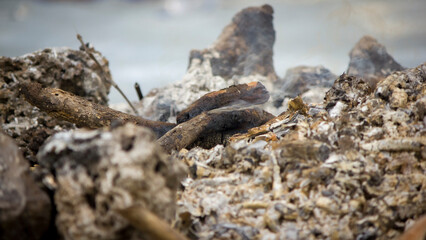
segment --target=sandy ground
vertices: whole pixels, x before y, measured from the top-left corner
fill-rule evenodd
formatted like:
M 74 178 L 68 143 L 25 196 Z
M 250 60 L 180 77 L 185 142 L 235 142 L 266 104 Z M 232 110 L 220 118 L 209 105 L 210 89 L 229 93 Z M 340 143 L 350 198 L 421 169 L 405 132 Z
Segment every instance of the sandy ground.
M 187 67 L 189 52 L 192 48 L 201 49 L 212 44 L 225 25 L 229 23 L 233 15 L 244 7 L 262 4 L 266 1 L 185 0 L 149 1 L 121 1 L 115 0 L 71 2 L 0 0 L 0 56 L 17 56 L 43 48 L 57 46 L 67 46 L 78 49 L 79 44 L 75 37 L 77 32 L 81 34 L 108 58 L 114 79 L 128 95 L 131 100 L 138 99 L 132 85 L 137 81 L 141 86 L 145 94 L 151 89 L 181 79 Z M 415 67 L 426 60 L 426 29 L 423 25 L 426 21 L 426 1 L 420 0 L 401 1 L 395 0 L 362 1 L 320 0 L 286 1 L 272 0 L 267 2 L 275 8 L 274 24 L 277 35 L 274 51 L 275 68 L 279 76 L 283 77 L 287 68 L 300 65 L 323 65 L 338 74 L 345 71 L 349 60 L 348 53 L 355 43 L 365 34 L 372 35 L 384 44 L 397 61 L 406 67 Z M 124 101 L 114 89 L 110 95 L 110 103 L 116 103 Z

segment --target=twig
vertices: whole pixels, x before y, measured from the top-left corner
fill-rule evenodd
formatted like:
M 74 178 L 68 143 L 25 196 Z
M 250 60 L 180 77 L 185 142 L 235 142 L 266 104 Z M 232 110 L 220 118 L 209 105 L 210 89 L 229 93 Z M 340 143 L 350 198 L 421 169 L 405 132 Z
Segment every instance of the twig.
M 132 206 L 125 209 L 120 210 L 116 210 L 119 214 L 125 218 L 130 224 L 143 233 L 149 235 L 150 239 L 167 240 L 186 240 L 187 238 L 179 232 L 174 229 L 167 223 L 163 220 L 158 217 L 153 213 L 145 208 L 140 206 Z
M 282 180 L 280 174 L 280 168 L 278 164 L 278 162 L 276 158 L 275 153 L 276 152 L 272 151 L 271 158 L 273 165 L 273 188 L 272 186 L 273 199 L 278 199 L 282 196 L 283 190 Z
M 250 201 L 242 203 L 242 207 L 248 209 L 255 209 L 253 210 L 260 209 L 265 209 L 269 207 L 270 205 L 270 203 L 259 201 Z
M 44 111 L 50 115 L 76 124 L 80 127 L 95 128 L 110 126 L 113 121 L 118 121 L 123 123 L 130 122 L 142 126 L 149 127 L 160 137 L 175 126 L 177 124 L 155 121 L 147 120 L 141 117 L 136 116 L 120 112 L 99 104 L 94 103 L 68 92 L 54 88 L 43 88 L 40 83 L 30 82 L 22 82 L 20 85 L 20 93 L 24 94 L 25 97 L 28 102 Z
M 139 100 L 142 100 L 144 98 L 140 87 L 138 83 L 136 82 L 134 85 L 136 91 L 138 96 Z
M 416 220 L 414 224 L 409 228 L 405 231 L 403 235 L 399 237 L 399 240 L 424 240 L 426 236 L 426 215 L 423 215 L 423 216 Z
M 11 73 L 12 80 L 16 83 L 20 83 L 19 82 L 13 73 Z
M 95 57 L 92 52 L 88 49 L 83 40 L 81 35 L 79 34 L 77 34 L 77 38 L 80 42 L 85 51 L 94 62 L 95 60 L 96 65 L 97 65 L 101 72 L 102 78 L 109 83 L 115 88 L 116 88 L 119 93 L 121 94 L 132 109 L 136 115 L 139 115 L 137 110 L 136 109 L 126 96 L 115 82 L 113 79 L 107 77 L 107 76 L 103 68 L 99 62 Z

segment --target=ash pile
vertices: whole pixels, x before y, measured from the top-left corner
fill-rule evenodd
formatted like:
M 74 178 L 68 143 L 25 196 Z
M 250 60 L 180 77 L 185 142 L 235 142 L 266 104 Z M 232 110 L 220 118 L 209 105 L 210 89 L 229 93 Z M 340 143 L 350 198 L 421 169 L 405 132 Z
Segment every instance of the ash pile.
M 426 231 L 426 184 L 426 64 L 405 70 L 375 38 L 363 36 L 350 52 L 350 61 L 346 72 L 338 76 L 322 66 L 301 66 L 288 70 L 283 79 L 277 75 L 273 66 L 273 46 L 275 39 L 272 6 L 245 8 L 237 13 L 212 46 L 203 50 L 191 50 L 188 70 L 183 79 L 164 88 L 151 91 L 143 100 L 135 104 L 142 116 L 131 116 L 130 109 L 122 108 L 122 112 L 107 107 L 107 95 L 111 86 L 108 62 L 99 52 L 85 46 L 78 50 L 52 48 L 15 58 L 0 58 L 0 107 L 3 132 L 0 136 L 0 239 L 396 239 L 423 239 Z

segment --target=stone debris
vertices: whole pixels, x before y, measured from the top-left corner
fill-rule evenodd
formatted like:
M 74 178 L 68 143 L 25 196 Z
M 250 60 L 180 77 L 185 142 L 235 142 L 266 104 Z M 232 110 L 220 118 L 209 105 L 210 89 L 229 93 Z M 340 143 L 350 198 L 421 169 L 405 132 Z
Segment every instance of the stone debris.
M 144 207 L 169 223 L 175 218 L 176 199 L 176 192 L 185 173 L 183 164 L 171 160 L 169 156 L 163 153 L 161 149 L 155 142 L 155 135 L 148 129 L 131 124 L 127 124 L 111 130 L 76 130 L 58 133 L 46 141 L 37 156 L 42 167 L 50 170 L 55 177 L 57 186 L 54 197 L 57 210 L 56 225 L 61 235 L 66 239 L 140 239 L 142 235 L 136 230 L 122 217 L 116 212 L 135 205 Z
M 190 54 L 188 70 L 183 79 L 168 86 L 150 91 L 140 104 L 138 110 L 144 117 L 155 120 L 174 122 L 177 114 L 202 96 L 210 92 L 226 88 L 232 85 L 247 83 L 255 81 L 259 81 L 263 83 L 268 90 L 272 89 L 272 83 L 278 79 L 273 66 L 273 45 L 275 41 L 275 31 L 273 27 L 273 8 L 267 4 L 260 7 L 252 7 L 244 9 L 235 15 L 230 24 L 226 26 L 221 34 L 212 46 L 203 50 L 192 50 Z
M 39 184 L 34 181 L 35 180 L 30 171 L 28 162 L 24 158 L 12 138 L 11 138 L 0 131 L 0 224 L 0 238 L 4 240 L 34 240 L 41 239 L 48 236 L 48 231 L 51 221 L 52 208 L 50 200 L 46 192 L 41 189 Z
M 100 72 L 94 61 L 83 51 L 68 49 L 70 48 L 48 48 L 41 51 L 37 51 L 20 57 L 11 58 L 5 57 L 0 57 L 0 122 L 3 130 L 17 141 L 19 147 L 23 150 L 25 158 L 30 159 L 33 163 L 36 162 L 35 155 L 43 141 L 55 132 L 67 129 L 74 128 L 74 126 L 64 121 L 60 121 L 51 117 L 35 108 L 23 98 L 19 96 L 19 81 L 26 81 L 38 82 L 45 87 L 50 87 L 59 88 L 103 105 L 107 104 L 110 84 L 102 81 Z M 103 66 L 105 72 L 109 74 L 108 61 L 98 52 L 94 51 L 95 56 Z
M 195 148 L 174 153 L 171 158 L 187 163 L 192 176 L 183 182 L 185 188 L 178 196 L 178 211 L 181 223 L 180 229 L 201 239 L 355 239 L 392 239 L 398 237 L 413 221 L 426 213 L 426 138 L 425 117 L 422 108 L 426 90 L 426 63 L 415 68 L 393 73 L 377 84 L 377 88 L 373 89 L 361 78 L 344 74 L 335 81 L 322 104 L 315 107 L 293 103 L 289 110 L 262 126 L 249 130 L 247 134 L 234 136 L 226 146 L 219 145 L 209 150 Z M 404 107 L 393 107 L 391 98 L 404 98 Z M 407 93 L 395 95 L 396 91 Z

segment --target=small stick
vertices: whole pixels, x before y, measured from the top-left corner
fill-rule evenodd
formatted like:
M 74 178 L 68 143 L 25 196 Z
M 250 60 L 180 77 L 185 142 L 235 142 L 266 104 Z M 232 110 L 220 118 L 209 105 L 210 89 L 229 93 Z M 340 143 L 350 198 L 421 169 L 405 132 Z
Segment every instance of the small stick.
M 424 240 L 426 237 L 426 215 L 423 215 L 423 216 L 416 220 L 414 224 L 405 231 L 403 235 L 402 235 L 397 239 L 402 240 Z
M 96 65 L 97 65 L 101 72 L 102 78 L 109 83 L 115 88 L 117 89 L 117 90 L 123 97 L 132 109 L 136 115 L 139 115 L 137 110 L 136 109 L 126 96 L 115 82 L 113 79 L 107 77 L 105 72 L 98 60 L 95 57 L 92 52 L 88 49 L 83 40 L 81 35 L 79 34 L 77 34 L 77 39 L 79 40 L 85 51 L 94 62 L 95 60 Z
M 269 207 L 270 205 L 270 203 L 259 201 L 248 201 L 250 202 L 246 202 L 242 203 L 242 207 L 248 209 L 255 209 L 253 210 L 260 209 L 265 209 Z
M 138 96 L 139 100 L 142 100 L 144 98 L 140 87 L 138 83 L 136 82 L 134 85 L 136 91 Z
M 247 84 L 234 85 L 227 88 L 212 92 L 208 93 L 203 96 L 177 115 L 177 123 L 181 123 L 189 120 L 203 112 L 222 107 L 232 105 L 241 105 L 238 107 L 245 107 L 250 105 L 261 104 L 266 102 L 269 98 L 269 94 L 263 84 L 259 82 L 251 82 Z
M 94 103 L 68 92 L 54 88 L 43 88 L 40 83 L 30 82 L 24 82 L 20 84 L 20 93 L 24 94 L 27 101 L 52 116 L 61 119 L 77 124 L 80 127 L 85 127 L 94 129 L 111 125 L 111 122 L 118 121 L 123 123 L 130 122 L 134 124 L 151 128 L 157 135 L 159 137 L 163 135 L 177 124 L 155 121 L 147 120 L 141 117 L 136 116 L 120 112 L 99 104 Z
M 278 162 L 275 155 L 275 152 L 272 151 L 271 158 L 273 165 L 273 188 L 272 186 L 273 199 L 278 199 L 282 196 L 283 192 L 283 188 L 282 181 L 280 174 L 280 168 L 278 164 Z
M 132 206 L 125 209 L 119 210 L 115 210 L 123 217 L 134 227 L 150 237 L 150 239 L 167 240 L 186 240 L 187 238 L 179 232 L 171 227 L 168 223 L 161 219 L 153 213 L 143 207 L 139 206 Z
M 16 83 L 20 83 L 19 82 L 13 73 L 11 73 L 12 80 Z
M 262 110 L 253 108 L 245 109 L 230 109 L 215 109 L 208 112 L 204 112 L 188 121 L 181 123 L 161 137 L 157 141 L 163 148 L 167 152 L 169 153 L 173 150 L 179 150 L 188 146 L 200 137 L 213 132 L 224 132 L 231 129 L 239 129 L 246 130 L 265 123 L 275 116 Z

